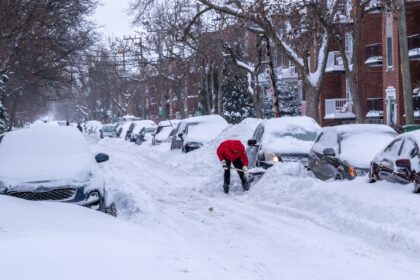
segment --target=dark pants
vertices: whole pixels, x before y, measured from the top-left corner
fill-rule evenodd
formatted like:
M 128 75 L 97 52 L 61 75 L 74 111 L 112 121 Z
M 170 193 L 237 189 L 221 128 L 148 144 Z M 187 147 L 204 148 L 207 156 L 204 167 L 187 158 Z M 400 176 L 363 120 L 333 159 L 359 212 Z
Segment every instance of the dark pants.
M 232 162 L 228 160 L 226 159 L 225 158 L 227 168 L 224 173 L 224 186 L 229 186 L 230 182 L 230 168 L 232 163 L 233 163 L 233 166 L 238 169 L 243 169 L 243 163 L 241 159 L 239 158 Z M 244 186 L 247 184 L 247 180 L 244 173 L 245 172 L 237 171 L 239 175 L 243 186 Z

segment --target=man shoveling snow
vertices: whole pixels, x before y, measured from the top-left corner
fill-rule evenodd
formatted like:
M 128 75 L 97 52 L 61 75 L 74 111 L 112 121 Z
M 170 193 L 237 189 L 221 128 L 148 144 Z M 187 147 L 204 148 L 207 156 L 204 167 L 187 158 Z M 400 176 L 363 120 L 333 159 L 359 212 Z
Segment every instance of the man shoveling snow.
M 224 184 L 223 186 L 225 194 L 229 192 L 230 178 L 230 169 L 236 169 L 240 177 L 244 191 L 249 190 L 249 183 L 247 171 L 248 171 L 248 158 L 245 149 L 244 145 L 238 140 L 226 140 L 221 143 L 217 149 L 217 154 L 220 161 L 224 169 Z M 234 168 L 231 167 L 232 163 L 233 163 Z

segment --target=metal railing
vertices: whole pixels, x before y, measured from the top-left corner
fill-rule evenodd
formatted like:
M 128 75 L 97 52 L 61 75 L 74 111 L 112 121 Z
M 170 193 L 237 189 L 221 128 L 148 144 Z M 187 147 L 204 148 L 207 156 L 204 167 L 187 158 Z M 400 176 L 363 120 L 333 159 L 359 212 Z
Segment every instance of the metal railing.
M 336 99 L 326 99 L 325 102 L 325 113 L 326 115 L 330 115 L 335 114 L 333 115 L 348 113 L 354 113 L 353 110 L 353 105 L 351 99 L 347 98 L 340 98 Z

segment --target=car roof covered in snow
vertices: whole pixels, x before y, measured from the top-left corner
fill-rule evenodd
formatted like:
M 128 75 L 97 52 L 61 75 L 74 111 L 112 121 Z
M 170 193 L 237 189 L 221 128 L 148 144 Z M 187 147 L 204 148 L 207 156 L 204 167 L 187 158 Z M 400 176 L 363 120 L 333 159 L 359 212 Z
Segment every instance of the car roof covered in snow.
M 133 135 L 138 134 L 141 130 L 142 128 L 147 127 L 155 127 L 157 126 L 155 122 L 151 120 L 141 120 L 139 121 L 134 121 L 135 126 L 132 132 Z
M 294 130 L 298 128 L 313 132 L 317 132 L 321 130 L 321 128 L 318 123 L 314 122 L 316 121 L 311 118 L 306 116 L 293 116 L 295 117 L 283 116 L 285 117 L 275 118 L 264 120 L 264 129 L 268 131 L 287 131 Z
M 376 132 L 381 133 L 379 132 L 388 133 L 386 132 L 391 133 L 397 134 L 395 130 L 389 126 L 382 124 L 348 124 L 344 125 L 340 125 L 334 126 L 332 127 L 335 128 L 339 134 L 348 133 L 371 133 Z
M 209 141 L 217 137 L 228 125 L 227 121 L 219 115 L 208 115 L 204 116 L 200 116 L 188 118 L 182 121 L 189 124 L 188 129 L 188 134 L 186 137 L 186 142 L 201 142 L 201 143 Z
M 0 180 L 9 179 L 14 179 L 27 181 L 32 180 L 52 180 L 73 178 L 87 175 L 94 166 L 94 158 L 87 143 L 78 129 L 71 126 L 59 126 L 55 127 L 47 126 L 38 126 L 9 132 L 5 134 L 0 144 Z
M 180 121 L 181 120 L 163 120 L 165 121 L 160 121 L 158 124 L 158 126 L 171 126 L 175 127 Z

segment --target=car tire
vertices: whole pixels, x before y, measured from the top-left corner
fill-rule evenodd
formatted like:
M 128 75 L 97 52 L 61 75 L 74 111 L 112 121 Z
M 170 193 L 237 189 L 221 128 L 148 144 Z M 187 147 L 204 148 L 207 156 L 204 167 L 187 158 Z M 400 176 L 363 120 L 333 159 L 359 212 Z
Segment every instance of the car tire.
M 372 174 L 372 167 L 369 171 L 369 177 L 368 175 L 369 180 L 367 181 L 370 183 L 374 183 L 379 180 L 378 176 L 376 174 Z
M 117 212 L 117 207 L 115 202 L 112 202 L 107 208 L 106 206 L 104 211 L 105 213 L 114 217 L 117 217 L 118 211 Z

